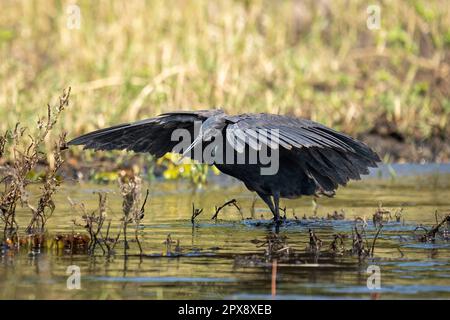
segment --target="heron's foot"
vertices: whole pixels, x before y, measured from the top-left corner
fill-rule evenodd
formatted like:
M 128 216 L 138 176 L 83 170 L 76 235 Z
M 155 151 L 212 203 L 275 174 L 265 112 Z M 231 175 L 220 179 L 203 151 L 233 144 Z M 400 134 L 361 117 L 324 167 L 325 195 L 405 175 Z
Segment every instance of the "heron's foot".
M 285 220 L 281 218 L 279 214 L 278 215 L 274 215 L 273 220 L 276 225 L 279 225 Z

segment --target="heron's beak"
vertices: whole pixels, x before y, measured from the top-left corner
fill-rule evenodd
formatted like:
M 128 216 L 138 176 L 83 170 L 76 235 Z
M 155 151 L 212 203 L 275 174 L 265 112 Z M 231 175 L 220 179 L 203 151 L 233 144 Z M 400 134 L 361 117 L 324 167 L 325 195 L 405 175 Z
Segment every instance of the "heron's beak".
M 193 142 L 184 152 L 181 157 L 177 162 L 177 165 L 181 164 L 182 161 L 196 145 L 202 141 L 202 135 L 199 135 Z

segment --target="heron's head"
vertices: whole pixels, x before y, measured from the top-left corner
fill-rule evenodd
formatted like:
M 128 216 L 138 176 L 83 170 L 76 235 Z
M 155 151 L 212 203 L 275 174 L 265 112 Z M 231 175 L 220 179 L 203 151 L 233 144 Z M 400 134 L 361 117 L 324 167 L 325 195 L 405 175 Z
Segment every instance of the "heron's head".
M 214 137 L 221 134 L 222 130 L 225 126 L 225 122 L 223 118 L 216 116 L 207 118 L 200 127 L 198 135 L 190 146 L 184 151 L 183 156 L 184 157 L 198 144 L 202 141 L 210 141 Z
M 198 137 L 201 137 L 201 140 L 205 141 L 209 141 L 213 137 L 220 134 L 225 125 L 223 119 L 216 117 L 210 117 L 203 122 L 200 128 Z

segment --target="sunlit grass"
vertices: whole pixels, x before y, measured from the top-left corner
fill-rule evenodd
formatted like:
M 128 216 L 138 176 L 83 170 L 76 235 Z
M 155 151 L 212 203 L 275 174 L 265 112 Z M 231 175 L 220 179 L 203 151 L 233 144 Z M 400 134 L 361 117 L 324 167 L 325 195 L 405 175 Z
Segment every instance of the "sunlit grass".
M 76 1 L 81 10 L 81 30 L 72 30 L 67 27 L 66 1 L 5 1 L 0 12 L 0 129 L 4 130 L 20 120 L 24 126 L 34 122 L 38 113 L 45 113 L 45 107 L 50 98 L 57 96 L 63 87 L 72 86 L 72 106 L 59 124 L 72 136 L 104 126 L 151 116 L 169 110 L 221 107 L 230 113 L 255 112 L 271 112 L 308 117 L 352 134 L 368 131 L 378 119 L 384 118 L 396 124 L 400 133 L 408 137 L 425 138 L 436 135 L 448 136 L 450 108 L 450 5 L 448 1 L 381 1 L 381 30 L 370 30 L 366 28 L 367 1 Z

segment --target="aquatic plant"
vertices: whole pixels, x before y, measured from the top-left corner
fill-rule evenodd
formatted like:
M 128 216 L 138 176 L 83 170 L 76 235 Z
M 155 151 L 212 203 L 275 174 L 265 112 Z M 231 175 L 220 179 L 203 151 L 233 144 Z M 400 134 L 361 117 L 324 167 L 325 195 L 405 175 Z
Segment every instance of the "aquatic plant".
M 107 209 L 107 195 L 104 193 L 98 193 L 99 200 L 97 209 L 90 212 L 88 212 L 84 204 L 75 202 L 70 198 L 68 198 L 70 204 L 73 210 L 81 212 L 81 216 L 82 224 L 75 219 L 72 220 L 74 225 L 85 228 L 89 235 L 88 248 L 88 253 L 94 253 L 97 245 L 100 247 L 103 252 L 110 254 L 114 248 L 110 246 L 111 241 L 114 245 L 118 242 L 114 238 L 113 242 L 109 239 L 109 235 L 111 220 L 108 223 L 105 237 L 101 234 L 106 220 L 107 214 L 106 207 Z M 106 246 L 107 250 L 106 251 L 102 244 Z
M 149 190 L 147 190 L 146 195 L 142 203 L 141 202 L 141 192 L 142 182 L 140 178 L 134 174 L 128 175 L 122 171 L 118 180 L 120 189 L 123 199 L 122 205 L 123 213 L 122 223 L 124 239 L 124 249 L 128 249 L 127 232 L 127 228 L 128 224 L 133 223 L 135 224 L 135 239 L 139 247 L 140 253 L 141 255 L 143 252 L 139 237 L 138 231 L 139 231 L 141 222 L 145 215 L 145 207 L 149 194 Z
M 400 222 L 403 217 L 403 209 L 402 207 L 396 210 L 395 213 L 392 213 L 393 210 L 387 209 L 383 207 L 382 203 L 379 203 L 378 207 L 372 216 L 372 221 L 375 226 L 380 225 L 384 222 L 387 222 L 391 221 L 395 219 L 396 222 Z
M 0 159 L 3 166 L 0 173 L 1 181 L 4 185 L 4 190 L 0 194 L 0 219 L 4 225 L 3 236 L 5 241 L 17 242 L 17 234 L 19 227 L 16 217 L 16 211 L 17 205 L 30 208 L 32 215 L 25 232 L 29 234 L 43 233 L 48 219 L 50 218 L 55 208 L 52 197 L 61 183 L 57 174 L 59 169 L 64 161 L 61 154 L 65 146 L 65 132 L 60 135 L 52 150 L 43 151 L 45 143 L 49 137 L 50 133 L 55 126 L 62 112 L 69 105 L 70 87 L 59 97 L 59 102 L 54 108 L 47 104 L 47 118 L 39 118 L 36 124 L 37 130 L 33 136 L 28 128 L 17 123 L 14 129 L 5 131 L 0 140 Z M 39 164 L 45 164 L 46 173 L 42 179 L 43 183 L 37 206 L 31 205 L 27 188 L 32 182 L 30 176 Z
M 309 244 L 306 250 L 310 252 L 316 253 L 320 252 L 320 250 L 323 244 L 323 242 L 315 233 L 312 229 L 310 229 L 308 230 L 309 234 Z
M 192 204 L 192 212 L 191 221 L 192 225 L 194 225 L 196 217 L 200 215 L 203 211 L 203 208 L 199 209 L 200 208 L 195 208 L 195 204 L 193 202 Z
M 103 254 L 112 255 L 116 246 L 123 236 L 124 248 L 124 256 L 128 255 L 129 244 L 128 237 L 128 226 L 134 223 L 134 241 L 138 244 L 140 255 L 144 254 L 139 235 L 142 221 L 145 215 L 145 206 L 147 202 L 149 194 L 148 188 L 142 201 L 142 180 L 132 172 L 122 171 L 118 175 L 118 183 L 120 192 L 122 196 L 122 216 L 120 219 L 120 226 L 115 237 L 111 237 L 111 232 L 112 218 L 106 222 L 107 216 L 107 195 L 104 193 L 98 193 L 99 201 L 96 209 L 88 211 L 83 203 L 75 203 L 72 199 L 68 198 L 73 210 L 79 213 L 82 222 L 76 219 L 72 220 L 74 225 L 84 228 L 89 233 L 89 241 L 88 250 L 89 254 L 94 254 L 97 246 L 102 250 Z

